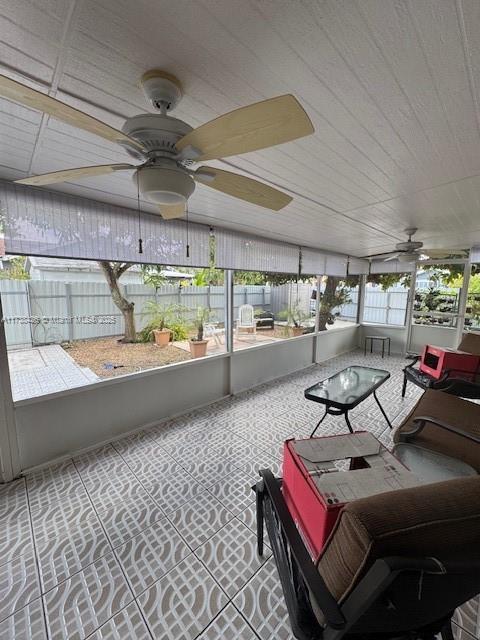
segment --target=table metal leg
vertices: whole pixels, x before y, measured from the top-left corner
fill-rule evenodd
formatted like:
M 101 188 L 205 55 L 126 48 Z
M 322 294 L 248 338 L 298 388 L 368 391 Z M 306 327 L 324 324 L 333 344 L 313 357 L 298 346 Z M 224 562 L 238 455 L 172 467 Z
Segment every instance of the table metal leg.
M 392 355 L 391 354 L 391 340 L 392 339 L 388 338 L 388 356 Z
M 310 435 L 310 437 L 313 437 L 318 428 L 321 424 L 325 418 L 328 412 L 328 406 L 327 408 L 326 406 L 325 411 L 322 417 L 317 424 L 315 428 Z
M 257 532 L 257 550 L 259 555 L 262 556 L 263 554 L 263 545 L 264 523 L 263 500 L 263 491 L 264 493 L 263 480 L 257 483 L 255 490 L 256 490 L 256 510 Z
M 376 394 L 376 391 L 374 391 L 373 394 L 376 401 L 388 425 L 390 429 L 392 429 L 392 425 L 389 419 L 380 402 Z
M 352 434 L 354 432 L 349 419 L 348 415 L 348 411 L 347 410 L 344 414 L 345 420 L 349 430 Z
M 385 342 L 385 340 L 382 340 L 382 359 L 384 358 Z

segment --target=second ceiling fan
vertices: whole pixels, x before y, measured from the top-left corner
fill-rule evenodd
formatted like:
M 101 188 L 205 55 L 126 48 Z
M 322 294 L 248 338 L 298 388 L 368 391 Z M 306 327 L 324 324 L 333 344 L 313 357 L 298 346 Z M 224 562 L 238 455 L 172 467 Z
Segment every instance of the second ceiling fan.
M 309 117 L 294 96 L 288 94 L 259 102 L 232 111 L 194 129 L 183 121 L 168 115 L 182 97 L 182 88 L 177 78 L 161 70 L 151 70 L 142 76 L 141 83 L 145 94 L 157 113 L 140 114 L 127 119 L 120 131 L 58 100 L 0 74 L 0 96 L 47 114 L 56 119 L 122 145 L 140 164 L 109 164 L 68 169 L 21 179 L 18 183 L 40 186 L 74 180 L 85 177 L 105 175 L 116 171 L 135 170 L 134 180 L 139 192 L 145 199 L 158 205 L 160 214 L 167 219 L 182 217 L 185 213 L 188 200 L 195 190 L 196 181 L 226 194 L 275 211 L 282 209 L 293 200 L 290 196 L 259 181 L 234 173 L 203 165 L 194 170 L 191 164 L 241 154 L 277 145 L 312 134 L 314 129 Z

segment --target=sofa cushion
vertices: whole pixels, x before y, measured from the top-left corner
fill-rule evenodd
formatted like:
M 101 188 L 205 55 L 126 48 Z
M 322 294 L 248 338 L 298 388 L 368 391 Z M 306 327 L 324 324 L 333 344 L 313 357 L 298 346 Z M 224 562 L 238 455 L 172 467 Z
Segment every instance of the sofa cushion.
M 462 339 L 458 347 L 458 350 L 470 353 L 476 355 L 480 355 L 480 333 L 468 332 L 463 334 Z
M 458 557 L 460 551 L 463 558 L 479 557 L 480 523 L 480 475 L 380 494 L 352 502 L 345 506 L 318 560 L 318 569 L 330 591 L 337 600 L 342 602 L 361 578 L 377 559 L 390 556 L 421 557 L 435 557 L 443 561 Z M 314 605 L 317 616 L 321 621 L 321 614 Z
M 394 437 L 395 442 L 399 442 L 399 434 L 403 431 L 408 431 L 414 428 L 413 422 L 415 418 L 422 415 L 437 418 L 451 425 L 476 436 L 480 438 L 480 404 L 475 403 L 437 390 L 427 389 L 415 406 L 395 432 Z M 412 440 L 413 443 L 463 461 L 473 467 L 480 473 L 480 446 L 464 438 L 450 433 L 434 425 L 427 423 L 419 435 Z

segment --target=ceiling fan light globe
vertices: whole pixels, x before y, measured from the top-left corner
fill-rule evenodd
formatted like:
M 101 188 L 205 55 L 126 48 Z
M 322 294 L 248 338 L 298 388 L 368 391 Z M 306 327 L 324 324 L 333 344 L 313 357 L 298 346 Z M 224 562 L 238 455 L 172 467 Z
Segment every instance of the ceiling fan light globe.
M 156 204 L 165 205 L 172 205 L 185 203 L 193 193 L 195 188 L 195 182 L 188 174 L 179 169 L 169 169 L 161 167 L 145 167 L 135 173 L 134 180 L 134 184 L 137 185 L 137 177 L 140 192 L 145 199 Z

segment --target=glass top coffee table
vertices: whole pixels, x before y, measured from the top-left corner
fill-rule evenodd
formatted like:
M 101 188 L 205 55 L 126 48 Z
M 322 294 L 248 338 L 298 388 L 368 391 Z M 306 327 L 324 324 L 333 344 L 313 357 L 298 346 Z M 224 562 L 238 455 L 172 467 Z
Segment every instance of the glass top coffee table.
M 313 431 L 310 437 L 312 437 L 327 415 L 344 415 L 348 429 L 354 433 L 348 416 L 348 412 L 362 402 L 372 394 L 376 401 L 389 427 L 393 428 L 376 394 L 376 390 L 390 377 L 390 373 L 384 370 L 361 366 L 350 366 L 306 389 L 304 393 L 305 398 L 325 405 L 325 412 Z

